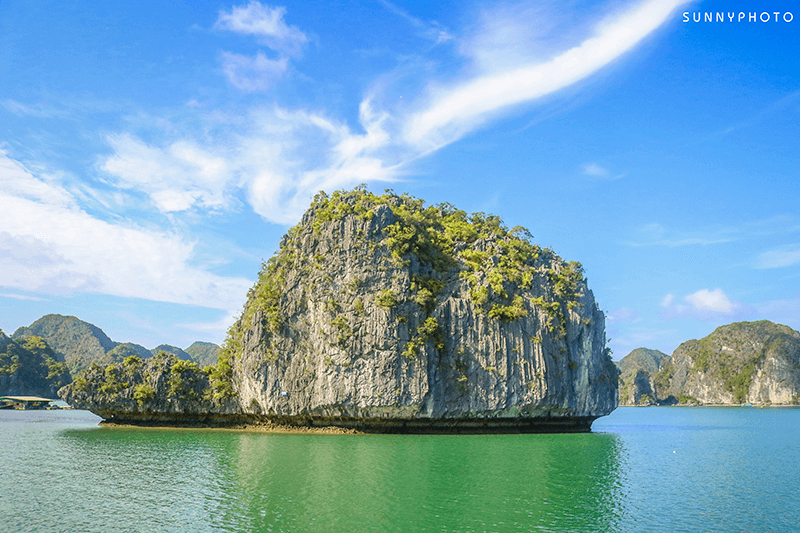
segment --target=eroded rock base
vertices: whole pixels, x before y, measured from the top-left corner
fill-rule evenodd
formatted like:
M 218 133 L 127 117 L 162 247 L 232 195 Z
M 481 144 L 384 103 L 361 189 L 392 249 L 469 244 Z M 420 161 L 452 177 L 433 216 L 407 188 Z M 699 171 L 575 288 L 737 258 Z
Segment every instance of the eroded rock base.
M 241 414 L 234 415 L 212 414 L 139 413 L 126 412 L 93 411 L 104 419 L 103 424 L 149 427 L 224 428 L 240 428 L 288 430 L 296 429 L 301 432 L 337 428 L 363 433 L 404 434 L 467 434 L 530 433 L 583 433 L 591 431 L 591 424 L 598 417 L 551 417 L 517 418 L 395 419 L 301 416 L 288 417 Z

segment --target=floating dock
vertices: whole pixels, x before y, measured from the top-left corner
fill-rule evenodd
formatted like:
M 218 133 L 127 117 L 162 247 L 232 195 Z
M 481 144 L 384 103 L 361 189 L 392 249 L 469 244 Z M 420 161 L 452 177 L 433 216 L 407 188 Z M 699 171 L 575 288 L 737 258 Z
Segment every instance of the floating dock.
M 43 409 L 61 409 L 52 403 L 58 400 L 32 396 L 0 396 L 0 409 L 32 410 Z

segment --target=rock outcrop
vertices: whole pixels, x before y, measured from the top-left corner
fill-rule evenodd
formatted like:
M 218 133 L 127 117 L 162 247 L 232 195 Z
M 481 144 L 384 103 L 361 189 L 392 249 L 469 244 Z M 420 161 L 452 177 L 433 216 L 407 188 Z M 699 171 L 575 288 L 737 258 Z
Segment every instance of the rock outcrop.
M 469 215 L 448 205 L 425 207 L 421 200 L 389 193 L 377 197 L 361 188 L 328 196 L 320 193 L 299 224 L 285 234 L 278 252 L 263 266 L 239 320 L 232 326 L 217 367 L 207 370 L 208 386 L 203 397 L 214 404 L 199 410 L 218 419 L 225 416 L 309 425 L 332 425 L 379 431 L 587 431 L 595 418 L 610 413 L 617 405 L 617 370 L 605 345 L 604 317 L 588 288 L 580 264 L 565 262 L 550 250 L 534 245 L 524 228 L 507 229 L 496 216 Z M 121 421 L 180 411 L 129 402 L 112 416 Z M 92 408 L 91 383 L 85 391 L 64 391 L 77 404 Z M 165 393 L 164 387 L 159 388 L 153 380 L 154 399 Z M 119 392 L 132 395 L 131 387 Z
M 176 356 L 180 359 L 188 361 L 192 361 L 193 359 L 191 355 L 182 349 L 176 346 L 164 344 L 162 344 L 151 350 L 151 354 L 155 355 L 162 351 L 165 352 L 170 353 Z M 216 363 L 215 359 L 212 364 Z
M 620 370 L 619 385 L 619 405 L 655 405 L 658 401 L 654 377 L 658 372 L 660 361 L 669 356 L 661 351 L 644 348 L 637 348 L 624 357 L 618 364 Z
M 211 385 L 213 369 L 200 369 L 197 363 L 181 359 L 171 353 L 162 351 L 145 360 L 133 354 L 120 362 L 102 366 L 94 362 L 70 384 L 59 391 L 59 395 L 72 407 L 89 409 L 106 420 L 124 420 L 132 422 L 158 423 L 163 422 L 189 425 L 223 419 L 228 420 L 238 412 L 237 404 L 228 399 L 213 396 Z
M 666 400 L 693 401 L 704 404 L 796 404 L 800 398 L 800 333 L 787 326 L 764 320 L 756 322 L 740 322 L 720 327 L 703 339 L 688 341 L 680 345 L 670 357 L 661 361 L 656 381 L 658 397 Z
M 624 405 L 664 405 L 687 404 L 727 405 L 744 403 L 766 405 L 794 405 L 800 403 L 800 333 L 786 326 L 764 320 L 755 322 L 739 322 L 720 327 L 705 338 L 684 342 L 669 357 L 655 350 L 636 349 L 620 361 L 620 403 Z

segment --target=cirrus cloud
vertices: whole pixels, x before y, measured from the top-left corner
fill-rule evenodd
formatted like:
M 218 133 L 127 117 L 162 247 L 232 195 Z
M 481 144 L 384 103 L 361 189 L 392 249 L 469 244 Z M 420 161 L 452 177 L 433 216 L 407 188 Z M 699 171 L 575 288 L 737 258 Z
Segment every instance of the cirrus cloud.
M 231 84 L 245 92 L 265 91 L 275 83 L 286 71 L 288 67 L 288 58 L 284 57 L 277 59 L 269 59 L 262 52 L 258 52 L 255 58 L 239 54 L 224 52 L 222 56 L 222 68 Z
M 756 260 L 755 268 L 760 269 L 780 268 L 800 264 L 800 245 L 795 244 L 793 245 L 788 245 L 761 253 Z
M 424 152 L 433 151 L 454 141 L 483 124 L 496 114 L 510 107 L 542 97 L 576 83 L 594 73 L 628 51 L 665 22 L 671 13 L 688 0 L 648 0 L 626 12 L 606 19 L 597 26 L 594 36 L 544 62 L 535 62 L 500 71 L 486 71 L 459 84 L 432 88 L 428 104 L 421 110 L 409 117 L 403 129 L 404 141 Z
M 504 111 L 518 103 L 531 101 L 586 78 L 629 50 L 666 21 L 673 9 L 687 0 L 648 0 L 598 23 L 590 37 L 545 61 L 514 62 L 513 67 L 473 54 L 473 66 L 464 70 L 470 74 L 457 83 L 433 82 L 424 91 L 401 100 L 410 104 L 384 103 L 383 94 L 390 90 L 380 79 L 360 102 L 358 124 L 356 128 L 319 110 L 289 109 L 279 106 L 251 110 L 236 131 L 210 138 L 205 133 L 214 130 L 213 124 L 205 129 L 203 142 L 186 135 L 159 146 L 151 146 L 129 133 L 108 137 L 114 153 L 99 165 L 120 187 L 140 187 L 163 213 L 198 207 L 224 207 L 226 195 L 243 190 L 252 208 L 267 220 L 286 224 L 294 222 L 317 191 L 350 186 L 359 182 L 394 181 L 415 161 L 480 126 L 497 112 Z M 305 42 L 299 29 L 285 25 L 285 8 L 271 8 L 253 2 L 221 13 L 215 28 L 282 42 Z M 273 60 L 260 52 L 254 57 L 224 52 L 222 65 L 231 83 L 246 92 L 265 90 L 288 68 L 287 55 L 293 47 L 263 40 L 285 55 Z M 604 169 L 594 164 L 586 169 L 592 175 L 610 174 Z M 483 34 L 497 31 L 487 22 L 488 29 L 471 38 L 480 43 Z M 193 149 L 191 157 L 180 154 L 179 146 Z M 490 63 L 501 70 L 486 71 Z
M 110 176 L 116 186 L 122 189 L 134 189 L 147 194 L 161 213 L 184 211 L 196 205 L 211 208 L 221 208 L 227 203 L 223 191 L 232 174 L 229 161 L 205 147 L 201 147 L 191 140 L 179 139 L 164 147 L 153 146 L 130 134 L 108 135 L 106 140 L 115 153 L 101 161 L 100 168 Z

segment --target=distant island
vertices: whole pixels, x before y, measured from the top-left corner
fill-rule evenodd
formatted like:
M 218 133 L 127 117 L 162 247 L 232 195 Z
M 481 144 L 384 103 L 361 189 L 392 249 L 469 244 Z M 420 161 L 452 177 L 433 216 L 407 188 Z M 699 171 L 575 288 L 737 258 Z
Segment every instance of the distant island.
M 221 348 L 216 344 L 205 342 L 195 342 L 184 350 L 175 346 L 161 345 L 149 350 L 139 344 L 113 342 L 99 327 L 72 316 L 49 314 L 37 320 L 29 326 L 18 328 L 10 337 L 0 330 L 0 395 L 31 395 L 55 398 L 59 389 L 72 382 L 74 376 L 94 365 L 107 365 L 123 361 L 127 357 L 134 356 L 145 359 L 161 352 L 171 353 L 181 360 L 194 362 L 203 367 L 216 364 Z
M 611 412 L 617 405 L 618 372 L 606 346 L 604 315 L 595 302 L 579 263 L 564 261 L 551 250 L 536 245 L 525 228 L 507 228 L 496 215 L 468 214 L 448 204 L 429 206 L 417 198 L 388 192 L 380 197 L 363 188 L 318 195 L 299 223 L 285 234 L 275 255 L 263 266 L 240 317 L 232 327 L 215 366 L 204 368 L 166 353 L 144 359 L 135 353 L 107 366 L 94 364 L 60 393 L 74 407 L 89 409 L 111 422 L 179 425 L 260 422 L 312 427 L 333 426 L 370 431 L 434 432 L 588 431 L 593 420 Z
M 619 362 L 620 374 L 620 405 L 723 405 L 742 404 L 765 405 L 800 405 L 800 333 L 787 326 L 763 320 L 755 322 L 739 322 L 720 327 L 703 339 L 684 342 L 669 356 L 660 351 L 641 348 L 632 351 Z

